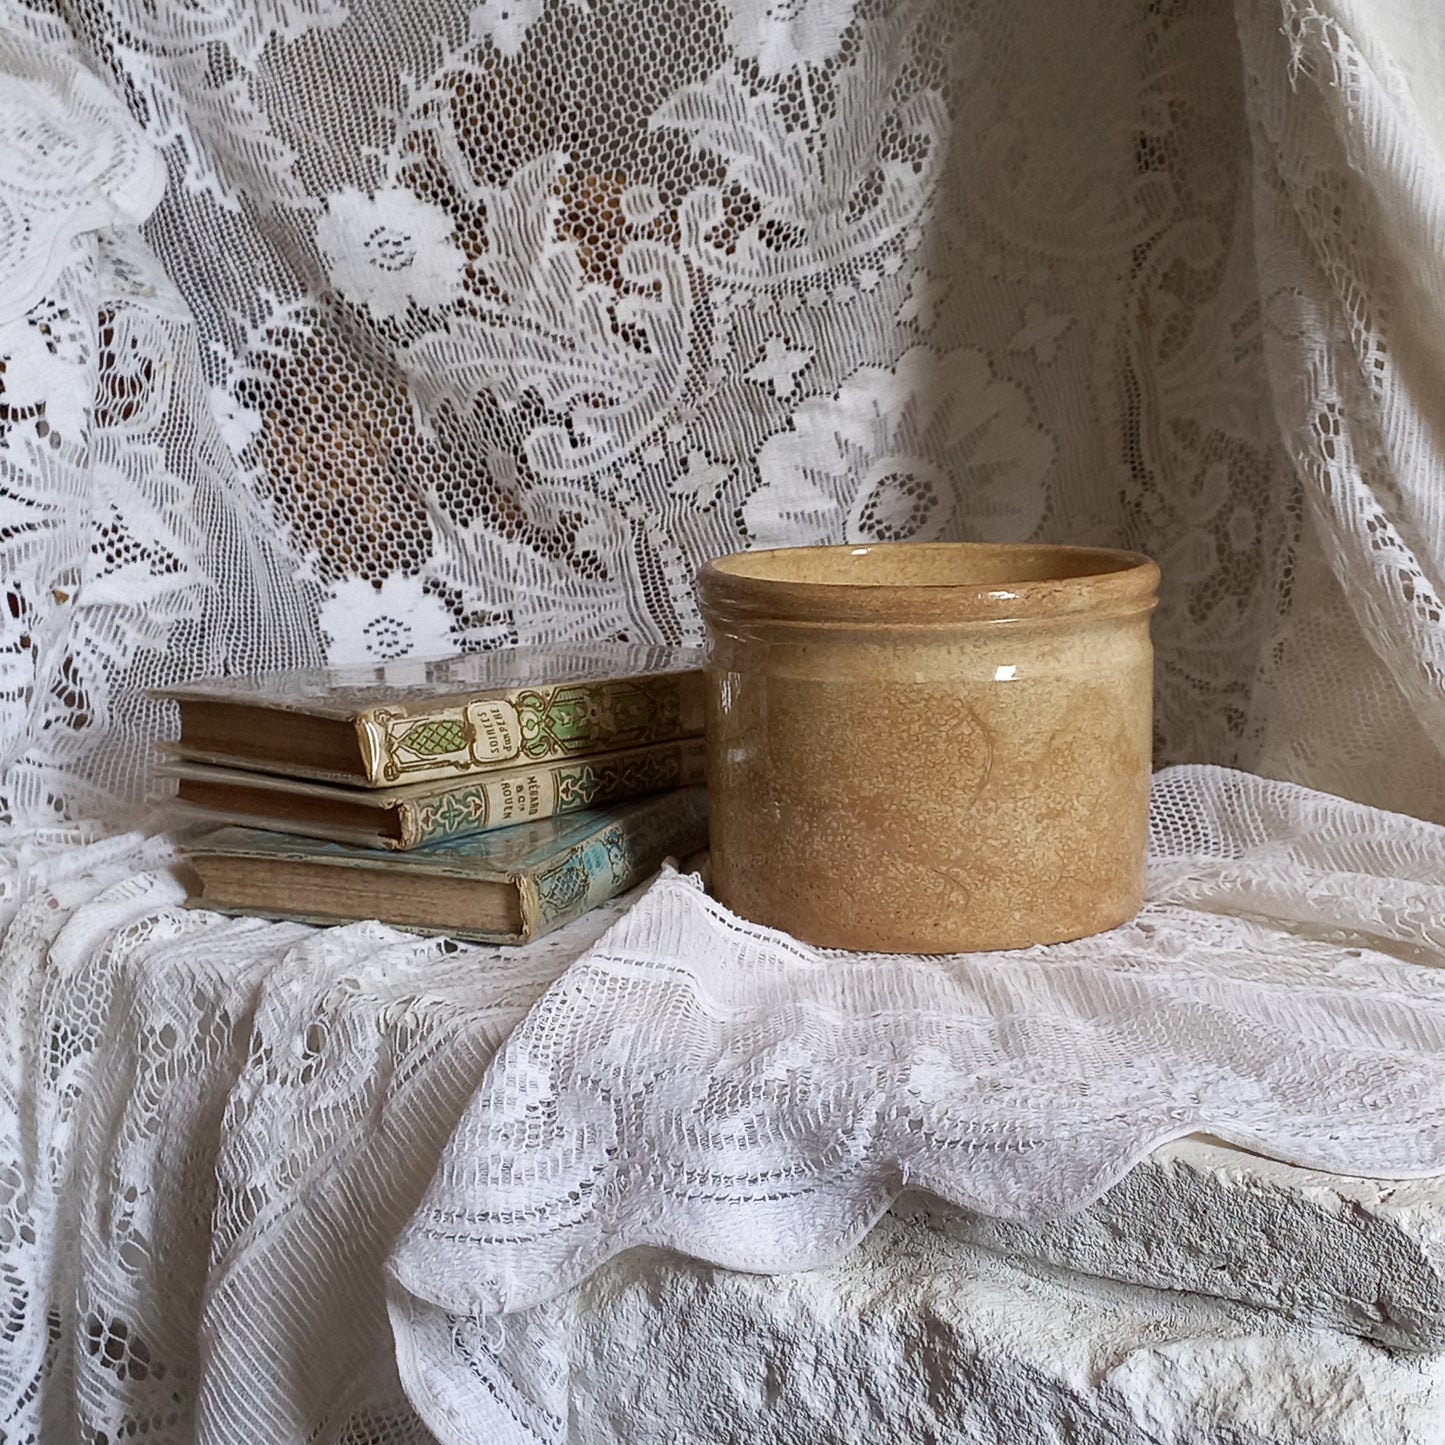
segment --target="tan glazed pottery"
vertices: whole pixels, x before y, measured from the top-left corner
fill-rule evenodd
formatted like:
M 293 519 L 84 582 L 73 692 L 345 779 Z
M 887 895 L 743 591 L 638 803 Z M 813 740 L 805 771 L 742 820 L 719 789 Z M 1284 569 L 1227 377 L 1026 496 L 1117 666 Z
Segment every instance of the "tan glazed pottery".
M 906 543 L 781 549 L 732 555 L 708 563 L 698 579 L 710 643 L 707 729 L 714 887 L 722 902 L 743 916 L 821 946 L 873 951 L 946 952 L 1011 948 L 1084 936 L 1127 921 L 1142 904 L 1151 754 L 1152 658 L 1149 630 L 1159 569 L 1139 553 L 1061 546 Z

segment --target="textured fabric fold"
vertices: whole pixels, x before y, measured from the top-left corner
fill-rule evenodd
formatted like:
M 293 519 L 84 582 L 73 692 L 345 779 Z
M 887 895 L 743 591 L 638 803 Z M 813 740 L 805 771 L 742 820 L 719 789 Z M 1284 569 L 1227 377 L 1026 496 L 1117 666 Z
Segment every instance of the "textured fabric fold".
M 150 216 L 164 192 L 166 173 L 158 150 L 112 91 L 80 62 L 68 29 L 55 22 L 45 38 L 20 30 L 0 14 L 0 133 L 5 136 L 6 160 L 0 183 L 0 326 L 20 319 L 43 298 L 67 263 L 67 242 L 88 231 L 137 226 Z
M 740 920 L 706 896 L 697 879 L 670 873 L 551 986 L 501 1048 L 446 1147 L 434 1180 L 391 1256 L 393 1322 L 416 1406 L 443 1438 L 485 1401 L 524 1393 L 538 1418 L 565 1422 L 535 1438 L 565 1439 L 566 1376 L 542 1393 L 533 1359 L 550 1320 L 552 1354 L 565 1353 L 565 1293 L 621 1251 L 659 1245 L 730 1268 L 773 1272 L 821 1267 L 862 1236 L 903 1187 L 922 1188 L 987 1215 L 1032 1222 L 1081 1209 L 1155 1146 L 1188 1133 L 1208 1133 L 1282 1160 L 1341 1173 L 1403 1178 L 1445 1172 L 1445 887 L 1435 873 L 1445 829 L 1225 769 L 1168 769 L 1155 780 L 1150 901 L 1135 921 L 1093 939 L 1005 953 L 925 958 L 824 952 Z

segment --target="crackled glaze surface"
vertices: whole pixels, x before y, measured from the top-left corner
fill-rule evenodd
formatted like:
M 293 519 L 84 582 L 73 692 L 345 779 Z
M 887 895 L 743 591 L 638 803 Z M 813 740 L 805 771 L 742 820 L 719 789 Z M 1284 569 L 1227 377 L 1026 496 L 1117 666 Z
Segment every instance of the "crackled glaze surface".
M 699 578 L 710 638 L 708 737 L 715 892 L 734 911 L 822 946 L 898 952 L 946 952 L 1018 947 L 1099 932 L 1131 917 L 1142 901 L 1151 735 L 1152 660 L 1148 629 L 1158 574 L 1153 562 L 1134 554 L 1091 549 L 946 543 L 786 549 L 718 559 Z

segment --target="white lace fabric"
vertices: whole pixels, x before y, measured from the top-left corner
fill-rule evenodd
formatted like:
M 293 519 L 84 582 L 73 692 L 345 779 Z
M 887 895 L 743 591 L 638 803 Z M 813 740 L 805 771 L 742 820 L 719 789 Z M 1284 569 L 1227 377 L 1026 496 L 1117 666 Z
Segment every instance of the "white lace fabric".
M 1437 877 L 1445 828 L 1231 771 L 1183 767 L 1156 779 L 1150 901 L 1137 920 L 1096 939 L 1017 953 L 921 959 L 824 954 L 731 917 L 678 872 L 524 950 L 423 942 L 372 923 L 321 931 L 185 911 L 165 839 L 52 837 L 6 854 L 6 931 L 0 953 L 8 1137 L 0 1182 L 0 1277 L 8 1294 L 0 1386 L 14 1438 L 46 1440 L 140 1431 L 157 1440 L 564 1441 L 573 1285 L 625 1248 L 656 1243 L 735 1268 L 771 1271 L 819 1266 L 850 1246 L 904 1186 L 1019 1219 L 1079 1208 L 1158 1141 L 1202 1129 L 1277 1157 L 1344 1172 L 1402 1177 L 1445 1170 L 1445 887 Z
M 44 299 L 66 267 L 69 241 L 102 229 L 139 225 L 149 217 L 164 192 L 165 170 L 160 155 L 118 97 L 78 64 L 63 27 L 28 35 L 0 16 L 0 73 L 6 80 L 0 95 L 0 124 L 6 139 L 6 178 L 0 193 L 0 326 L 18 321 Z
M 922 1188 L 979 1212 L 1028 1221 L 1081 1209 L 1160 1142 L 1204 1132 L 1286 1161 L 1340 1173 L 1402 1178 L 1445 1172 L 1445 887 L 1437 870 L 1445 829 L 1233 772 L 1185 767 L 1160 774 L 1154 791 L 1150 901 L 1131 924 L 1075 943 L 1003 953 L 927 958 L 823 952 L 733 917 L 689 879 L 671 872 L 555 982 L 506 1040 L 447 1145 L 435 1177 L 392 1255 L 393 1309 L 409 1393 L 441 1440 L 508 1438 L 566 1439 L 566 1309 L 557 1299 L 618 1253 L 639 1245 L 663 1246 L 734 1269 L 777 1271 L 821 1267 L 862 1236 L 903 1188 Z
M 488 0 L 413 13 L 367 0 L 191 9 L 129 0 L 66 0 L 56 16 L 9 0 L 6 100 L 48 186 L 6 185 L 3 200 L 38 233 L 62 216 L 71 233 L 30 309 L 0 329 L 0 545 L 9 599 L 1 614 L 4 806 L 19 823 L 111 814 L 146 791 L 146 745 L 172 725 L 145 687 L 203 673 L 592 637 L 697 641 L 696 568 L 710 555 L 785 541 L 1064 538 L 1146 550 L 1165 573 L 1158 625 L 1160 762 L 1214 760 L 1398 805 L 1391 769 L 1355 758 L 1339 670 L 1371 667 L 1383 742 L 1417 761 L 1415 808 L 1445 813 L 1414 706 L 1428 686 L 1395 654 L 1380 667 L 1356 624 L 1325 650 L 1309 634 L 1329 592 L 1369 575 L 1403 617 L 1434 542 L 1404 499 L 1373 489 L 1380 514 L 1411 547 L 1382 571 L 1320 528 L 1312 498 L 1341 484 L 1294 368 L 1266 344 L 1304 297 L 1343 340 L 1338 267 L 1277 274 L 1258 246 L 1249 117 L 1302 92 L 1300 60 L 1249 29 L 1259 84 L 1246 91 L 1237 30 L 1224 7 L 1088 2 L 1069 11 L 950 0 Z M 142 177 L 159 154 L 168 186 L 140 232 Z M 58 68 L 74 77 L 65 127 L 45 126 Z M 1382 424 L 1415 435 L 1406 409 Z M 1329 183 L 1353 184 L 1343 157 Z
M 750 1268 L 797 1268 L 854 1240 L 905 1181 L 1015 1217 L 1079 1205 L 1154 1141 L 1200 1126 L 1284 1157 L 1356 1172 L 1437 1169 L 1438 832 L 1402 814 L 1444 819 L 1441 158 L 1427 123 L 1429 67 L 1398 63 L 1400 36 L 1440 22 L 1338 0 L 1008 5 L 1005 0 L 464 0 L 422 8 L 356 0 L 189 6 L 162 0 L 0 1 L 0 627 L 0 1429 L 7 1439 L 404 1441 L 563 1438 L 568 1280 L 644 1239 Z M 174 725 L 148 687 L 203 674 L 594 637 L 697 640 L 696 566 L 742 546 L 912 538 L 1061 539 L 1137 548 L 1159 559 L 1157 759 L 1252 770 L 1166 772 L 1158 783 L 1151 905 L 1125 930 L 1057 952 L 956 961 L 829 959 L 729 920 L 683 877 L 666 878 L 595 952 L 613 908 L 529 951 L 449 949 L 367 924 L 323 934 L 186 913 L 165 835 L 135 832 L 153 743 Z
M 419 940 L 372 923 L 330 930 L 232 920 L 180 907 L 185 895 L 166 839 L 129 835 L 97 841 L 58 834 L 6 852 L 0 987 L 6 1068 L 0 1082 L 0 1279 L 4 1302 L 0 1397 L 8 1439 L 38 1441 L 143 1436 L 167 1442 L 303 1439 L 355 1442 L 429 1440 L 398 1380 L 384 1297 L 384 1258 L 425 1189 L 444 1142 L 498 1045 L 548 983 L 616 917 L 626 901 L 608 906 L 524 951 Z

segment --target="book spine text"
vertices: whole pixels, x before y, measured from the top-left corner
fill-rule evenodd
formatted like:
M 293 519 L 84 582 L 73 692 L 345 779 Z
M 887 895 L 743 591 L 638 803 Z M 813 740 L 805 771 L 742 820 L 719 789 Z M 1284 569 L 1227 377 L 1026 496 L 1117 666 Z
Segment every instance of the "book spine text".
M 524 772 L 510 771 L 504 776 L 460 784 L 440 795 L 401 804 L 401 847 L 410 848 L 541 818 L 569 813 L 637 796 L 700 783 L 705 771 L 705 755 L 700 739 L 691 739 L 631 752 L 552 762 Z
M 357 719 L 368 784 L 373 786 L 445 778 L 557 758 L 572 758 L 701 734 L 703 726 L 702 674 L 689 673 L 581 682 L 547 688 L 525 689 L 438 710 L 374 708 Z

